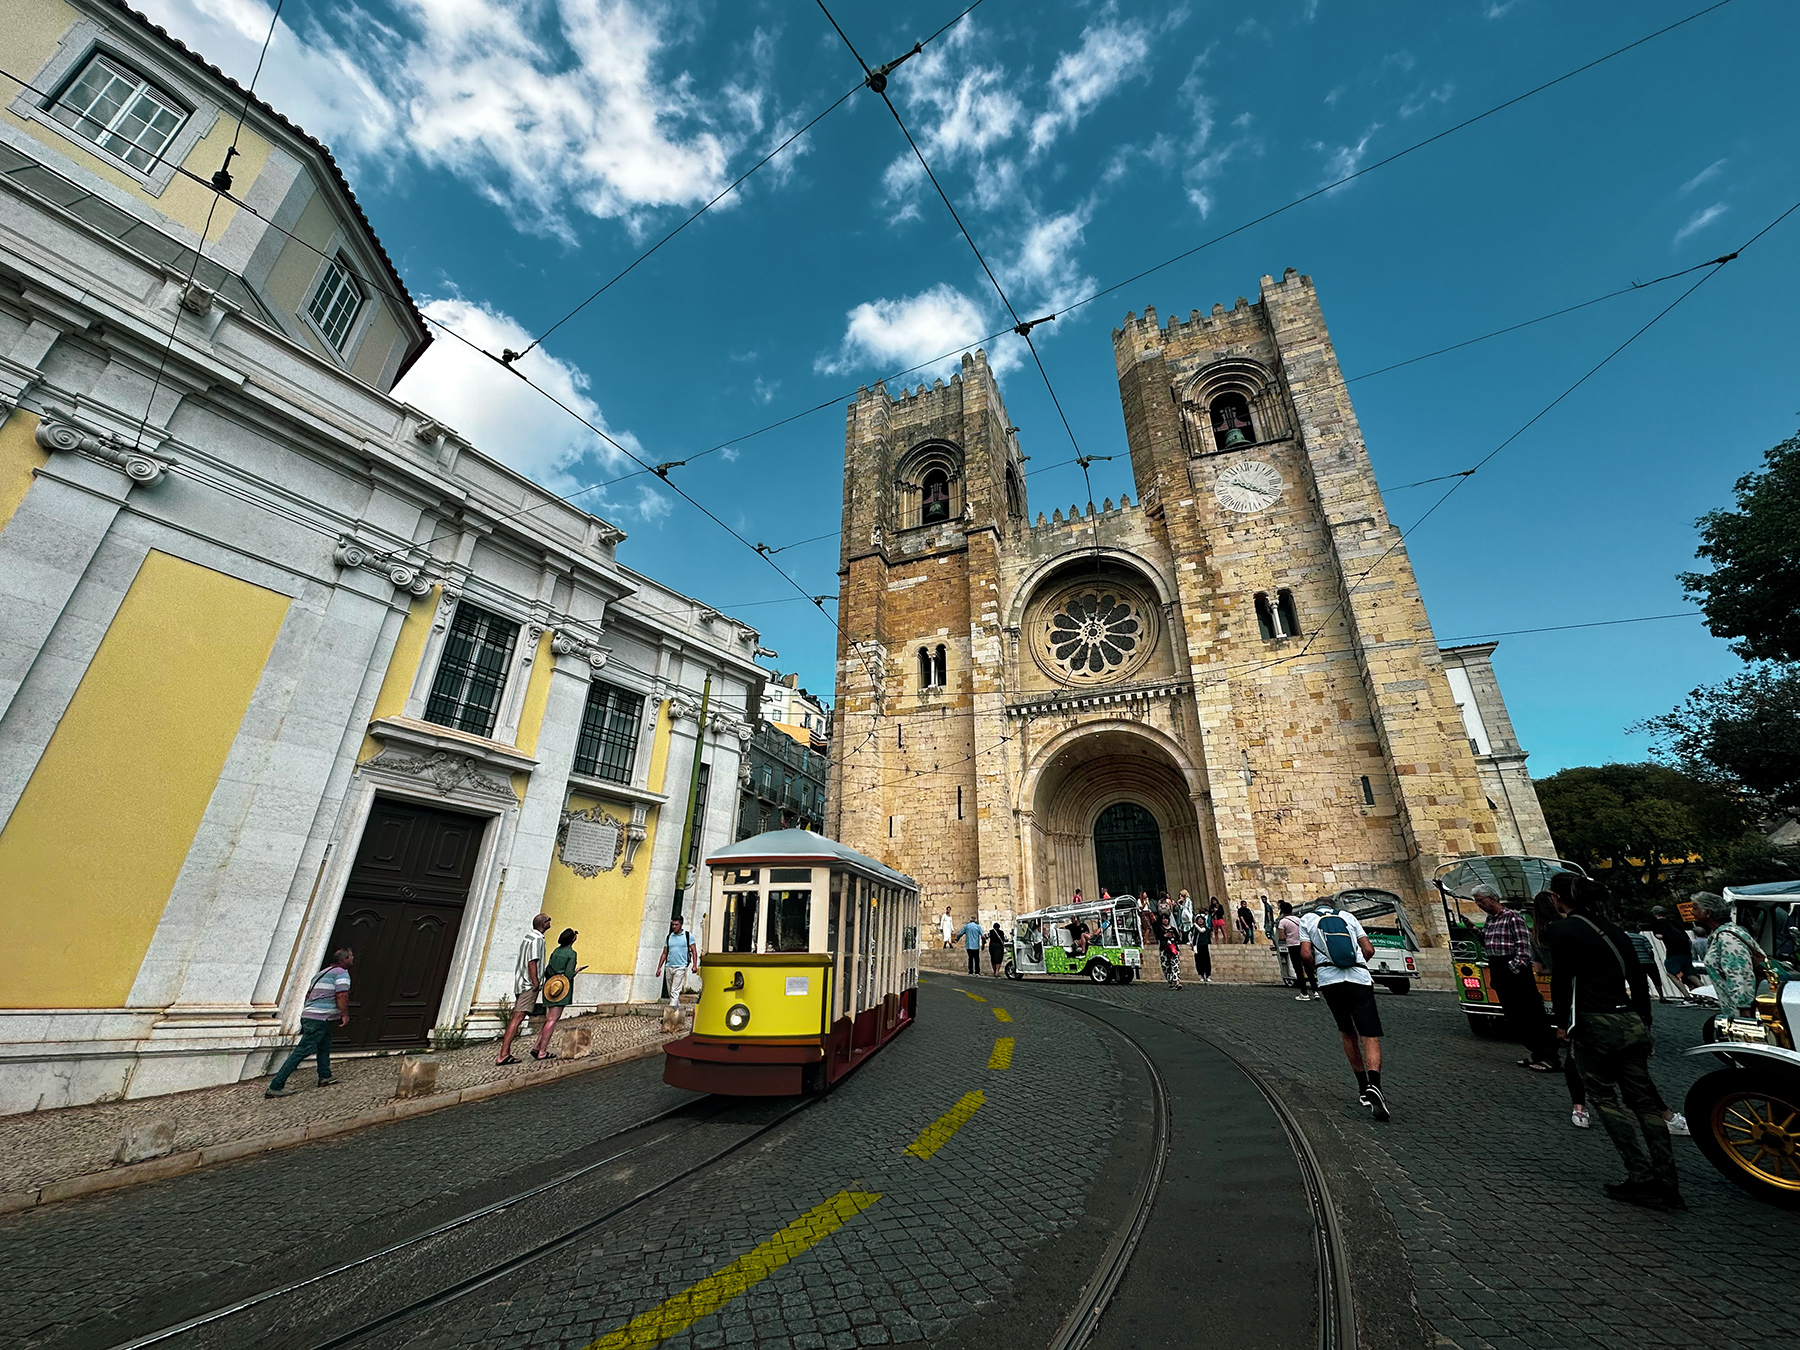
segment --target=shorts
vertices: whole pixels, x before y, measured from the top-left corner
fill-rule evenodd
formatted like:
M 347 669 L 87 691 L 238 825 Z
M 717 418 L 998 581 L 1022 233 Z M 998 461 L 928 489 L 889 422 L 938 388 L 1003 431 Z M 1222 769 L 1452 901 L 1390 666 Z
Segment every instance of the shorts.
M 1375 1000 L 1375 986 L 1343 981 L 1320 985 L 1320 991 L 1332 1014 L 1341 1033 L 1371 1039 L 1380 1038 L 1383 1033 L 1379 1012 Z
M 1672 975 L 1681 976 L 1695 973 L 1694 964 L 1691 957 L 1681 957 L 1670 953 L 1665 959 L 1665 969 Z

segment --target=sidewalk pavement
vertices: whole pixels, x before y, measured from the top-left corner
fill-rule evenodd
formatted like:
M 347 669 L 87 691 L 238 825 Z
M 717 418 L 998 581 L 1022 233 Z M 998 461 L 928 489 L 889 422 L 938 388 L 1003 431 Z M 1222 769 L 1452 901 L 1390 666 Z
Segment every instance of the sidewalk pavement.
M 483 1041 L 429 1055 L 333 1055 L 334 1086 L 319 1089 L 314 1061 L 308 1060 L 289 1080 L 292 1098 L 264 1099 L 267 1077 L 181 1093 L 0 1117 L 0 1213 L 96 1190 L 112 1188 L 454 1104 L 653 1052 L 675 1036 L 664 1031 L 663 1005 L 617 1005 L 598 1014 L 561 1020 L 551 1049 L 557 1060 L 536 1063 L 528 1058 L 529 1037 L 514 1043 L 519 1065 L 495 1066 L 498 1041 Z M 435 1061 L 436 1083 L 413 1099 L 398 1098 L 402 1064 L 422 1058 Z

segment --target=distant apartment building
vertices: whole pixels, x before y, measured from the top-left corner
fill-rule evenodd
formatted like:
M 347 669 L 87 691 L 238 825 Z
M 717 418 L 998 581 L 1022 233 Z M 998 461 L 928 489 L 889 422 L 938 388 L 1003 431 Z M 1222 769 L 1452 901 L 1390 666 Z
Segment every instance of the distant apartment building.
M 308 979 L 340 945 L 358 952 L 346 1051 L 398 1049 L 497 1030 L 513 995 L 515 951 L 537 911 L 581 932 L 575 1006 L 653 997 L 695 767 L 694 850 L 700 857 L 733 837 L 732 785 L 758 717 L 757 633 L 621 564 L 622 531 L 541 489 L 389 391 L 431 341 L 426 325 L 326 148 L 137 14 L 105 0 L 11 0 L 0 33 L 0 66 L 25 80 L 0 103 L 0 1113 L 154 1094 L 257 1076 L 295 1032 Z M 234 143 L 227 196 L 214 178 Z
M 761 705 L 762 721 L 800 728 L 807 734 L 805 738 L 815 751 L 825 753 L 831 734 L 831 715 L 827 704 L 800 686 L 798 674 L 774 675 L 765 685 Z
M 736 832 L 739 840 L 764 831 L 798 827 L 822 833 L 826 816 L 826 794 L 829 777 L 829 755 L 813 751 L 802 727 L 766 722 L 759 726 L 749 743 L 742 771 Z

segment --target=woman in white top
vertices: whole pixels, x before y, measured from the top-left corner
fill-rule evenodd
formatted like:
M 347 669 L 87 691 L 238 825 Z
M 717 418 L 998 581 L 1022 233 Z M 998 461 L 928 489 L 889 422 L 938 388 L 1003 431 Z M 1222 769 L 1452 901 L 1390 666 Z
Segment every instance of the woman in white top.
M 950 908 L 948 906 L 938 920 L 938 926 L 942 941 L 942 946 L 946 949 L 950 948 L 956 927 L 951 914 Z

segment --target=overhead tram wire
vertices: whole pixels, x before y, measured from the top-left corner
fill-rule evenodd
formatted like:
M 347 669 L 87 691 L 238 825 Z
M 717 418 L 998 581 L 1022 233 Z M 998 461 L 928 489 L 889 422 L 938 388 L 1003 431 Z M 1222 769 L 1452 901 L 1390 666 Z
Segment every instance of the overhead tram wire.
M 608 280 L 532 339 L 522 351 L 504 353 L 502 359 L 508 364 L 529 354 L 553 333 L 578 315 L 614 285 L 743 184 L 750 177 L 848 101 L 865 83 L 859 80 L 813 119 L 784 139 L 736 179 Z M 982 0 L 975 1 L 917 45 L 921 49 L 968 15 Z
M 1587 301 L 1518 323 L 1397 363 L 1344 380 L 1344 384 L 1376 375 L 1525 327 L 1539 322 L 1584 308 L 1600 301 L 1654 286 L 1715 262 L 1729 260 L 1717 259 L 1624 288 L 1619 288 Z M 686 464 L 788 425 L 840 404 L 845 398 L 853 396 L 857 391 L 845 391 L 751 431 L 728 439 L 688 456 L 681 464 Z M 221 194 L 239 209 L 245 211 L 279 233 L 322 257 L 327 256 L 317 245 L 296 235 L 255 208 L 227 191 Z M 629 474 L 584 486 L 565 494 L 552 494 L 552 500 L 570 504 L 581 496 L 654 470 L 640 469 Z M 492 355 L 441 320 L 421 312 L 419 318 L 481 355 Z M 358 281 L 374 290 L 404 304 L 409 302 L 384 281 L 363 275 L 352 265 L 346 268 Z M 883 382 L 900 379 L 935 366 L 958 353 L 951 351 L 886 376 Z M 50 97 L 46 92 L 14 73 L 0 68 L 0 76 L 43 98 Z M 159 155 L 158 159 L 180 174 L 206 186 L 217 187 L 210 180 L 184 166 L 176 165 Z M 513 519 L 544 508 L 540 505 L 526 508 L 495 518 L 499 520 Z M 1012 329 L 1002 329 L 984 338 L 976 339 L 973 345 L 981 345 L 1006 335 Z M 1077 462 L 1082 457 L 1078 457 L 1029 472 L 1029 476 Z M 1396 491 L 1437 481 L 1443 478 L 1431 478 L 1385 490 Z M 1113 457 L 1092 456 L 1089 462 Z M 341 267 L 345 260 L 338 260 Z
M 239 153 L 238 144 L 248 112 L 285 0 L 276 0 L 270 21 L 251 80 L 246 87 L 231 141 L 220 165 L 208 182 L 213 194 L 183 286 L 184 295 L 194 284 L 212 222 L 220 201 L 231 186 L 230 163 Z M 140 449 L 179 330 L 183 306 L 177 302 L 163 350 L 160 356 L 144 412 L 134 433 L 133 450 Z
M 1080 444 L 1031 335 L 1032 329 L 1057 317 L 1054 313 L 1028 321 L 1021 317 L 948 196 L 887 91 L 887 76 L 895 68 L 918 53 L 922 44 L 876 71 L 870 68 L 823 0 L 816 0 L 818 6 L 865 73 L 865 82 L 887 108 L 918 162 L 977 261 L 1013 322 L 1012 332 L 1024 340 L 1073 447 L 1087 485 L 1090 508 L 1092 503 L 1091 478 L 1088 473 L 1089 459 L 1083 455 Z M 1095 516 L 1093 525 L 1095 551 L 1099 550 L 1098 520 Z

